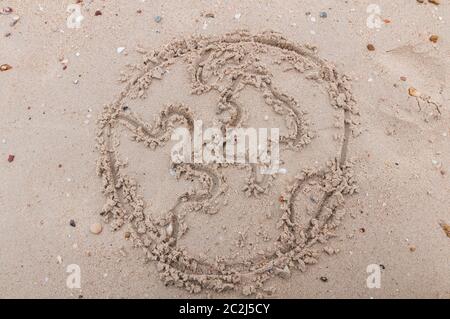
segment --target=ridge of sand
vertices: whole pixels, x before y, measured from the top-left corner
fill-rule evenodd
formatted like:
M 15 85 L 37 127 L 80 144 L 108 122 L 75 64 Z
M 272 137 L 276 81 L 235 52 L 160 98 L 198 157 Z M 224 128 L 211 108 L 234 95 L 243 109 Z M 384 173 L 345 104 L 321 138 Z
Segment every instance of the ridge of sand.
M 339 225 L 344 214 L 345 196 L 354 193 L 356 189 L 347 155 L 349 138 L 357 134 L 358 112 L 347 77 L 338 73 L 335 67 L 317 55 L 315 48 L 290 42 L 280 35 L 272 32 L 253 35 L 243 30 L 217 37 L 196 37 L 173 41 L 160 50 L 150 51 L 140 50 L 145 59 L 124 76 L 125 88 L 117 99 L 106 106 L 98 122 L 98 147 L 100 155 L 97 171 L 103 180 L 104 192 L 107 201 L 101 213 L 115 231 L 127 225 L 134 246 L 141 248 L 150 262 L 154 260 L 165 284 L 179 286 L 196 293 L 204 289 L 222 291 L 231 289 L 240 290 L 246 295 L 270 293 L 263 283 L 274 276 L 288 278 L 292 269 L 306 270 L 307 265 L 317 263 L 322 250 Z M 280 231 L 273 251 L 238 262 L 229 261 L 225 258 L 218 258 L 212 263 L 192 255 L 177 243 L 190 226 L 185 223 L 185 215 L 191 212 L 218 213 L 222 207 L 221 199 L 228 189 L 226 181 L 226 165 L 171 164 L 178 179 L 201 181 L 199 188 L 180 196 L 169 211 L 158 219 L 148 213 L 150 209 L 140 193 L 140 184 L 122 171 L 127 164 L 121 160 L 117 148 L 119 144 L 117 128 L 124 128 L 130 132 L 135 142 L 142 143 L 152 151 L 168 143 L 173 127 L 183 125 L 192 130 L 194 117 L 191 108 L 183 104 L 170 104 L 165 106 L 153 123 L 147 123 L 137 115 L 126 110 L 126 99 L 147 98 L 147 90 L 155 80 L 162 79 L 168 67 L 180 61 L 187 64 L 193 95 L 201 95 L 211 91 L 218 91 L 217 113 L 222 130 L 245 125 L 243 112 L 238 101 L 239 94 L 245 87 L 253 87 L 263 94 L 264 101 L 274 113 L 283 117 L 288 128 L 280 142 L 283 147 L 299 153 L 313 141 L 315 136 L 309 126 L 307 114 L 296 100 L 273 85 L 271 73 L 258 56 L 269 53 L 279 63 L 286 63 L 301 76 L 323 87 L 329 96 L 330 110 L 339 114 L 340 122 L 335 125 L 342 128 L 343 133 L 334 139 L 342 146 L 335 158 L 312 168 L 302 170 L 278 198 L 281 215 L 278 224 Z M 250 165 L 243 190 L 249 197 L 267 193 L 276 175 L 257 180 L 255 165 Z M 298 216 L 304 213 L 296 208 L 295 199 L 306 189 L 314 189 L 318 198 L 316 208 L 308 221 L 300 224 Z

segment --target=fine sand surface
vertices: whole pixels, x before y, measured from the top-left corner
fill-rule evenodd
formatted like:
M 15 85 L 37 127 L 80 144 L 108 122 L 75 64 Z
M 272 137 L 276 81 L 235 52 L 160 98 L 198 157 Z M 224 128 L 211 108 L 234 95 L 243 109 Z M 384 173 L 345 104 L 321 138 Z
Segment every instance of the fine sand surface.
M 0 1 L 0 179 L 0 298 L 231 298 L 235 297 L 316 298 L 450 298 L 450 86 L 450 3 L 444 0 L 440 4 L 412 1 L 153 1 L 147 0 L 93 1 Z M 260 175 L 260 164 L 171 164 L 171 134 L 177 126 L 193 131 L 195 120 L 202 120 L 205 128 L 280 128 L 281 173 Z M 368 268 L 381 270 L 379 289 L 367 287 Z M 68 287 L 67 279 L 73 266 L 81 271 L 81 288 Z M 75 29 L 67 7 L 78 3 L 83 18 Z

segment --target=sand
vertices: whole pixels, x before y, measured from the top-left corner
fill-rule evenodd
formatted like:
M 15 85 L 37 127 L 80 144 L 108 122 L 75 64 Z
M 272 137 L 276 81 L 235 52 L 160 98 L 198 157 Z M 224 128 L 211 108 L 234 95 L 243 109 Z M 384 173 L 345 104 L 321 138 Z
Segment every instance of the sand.
M 446 298 L 450 297 L 449 178 L 449 64 L 448 23 L 450 8 L 448 3 L 347 1 L 305 1 L 193 2 L 187 9 L 177 1 L 118 1 L 113 4 L 100 1 L 82 1 L 78 7 L 84 19 L 71 19 L 70 3 L 7 1 L 0 19 L 2 49 L 0 53 L 1 123 L 0 201 L 3 207 L 0 234 L 0 297 L 42 298 L 203 298 L 208 297 L 351 298 Z M 178 126 L 194 132 L 194 122 L 201 119 L 205 127 L 217 126 L 223 132 L 230 128 L 280 127 L 281 173 L 260 174 L 260 164 L 173 163 L 171 159 L 171 134 Z M 371 268 L 380 270 L 379 288 L 370 288 Z M 69 284 L 78 271 L 80 275 L 79 286 Z

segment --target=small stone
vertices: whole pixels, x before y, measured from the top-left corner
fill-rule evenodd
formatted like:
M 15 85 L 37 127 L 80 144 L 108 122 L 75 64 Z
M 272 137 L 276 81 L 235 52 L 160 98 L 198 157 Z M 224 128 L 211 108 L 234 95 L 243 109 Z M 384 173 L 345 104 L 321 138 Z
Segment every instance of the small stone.
M 320 276 L 320 280 L 323 282 L 328 282 L 328 278 L 324 276 L 322 276 L 321 278 Z
M 327 12 L 320 12 L 319 14 L 320 18 L 327 18 Z
M 240 19 L 241 15 L 241 13 L 236 13 L 234 16 L 234 17 L 236 20 Z
M 117 49 L 117 53 L 120 54 L 125 50 L 125 47 L 118 47 Z
M 71 225 L 69 226 L 76 227 L 76 224 L 74 220 L 72 218 L 69 223 Z
M 400 79 L 402 81 L 407 81 L 407 77 L 403 76 L 401 76 Z
M 374 45 L 373 44 L 369 44 L 368 43 L 367 48 L 369 51 L 374 51 L 375 49 Z
M 424 0 L 417 0 L 418 3 L 424 3 Z
M 62 263 L 62 257 L 58 255 L 57 258 L 57 263 L 60 264 Z
M 94 234 L 100 234 L 102 231 L 102 225 L 99 223 L 95 223 L 90 226 L 90 232 Z
M 440 5 L 440 0 L 428 0 L 428 2 L 436 5 Z
M 9 155 L 8 158 L 8 162 L 10 163 L 14 161 L 15 157 L 15 155 Z
M 437 35 L 431 35 L 429 39 L 431 42 L 436 43 L 437 43 L 437 42 L 439 38 L 439 36 Z
M 96 10 L 94 14 L 96 16 L 101 16 L 102 14 L 102 12 L 100 10 Z
M 206 13 L 205 16 L 207 18 L 215 18 L 215 14 L 210 12 L 208 13 Z
M 4 64 L 0 65 L 0 71 L 2 72 L 7 71 L 11 69 L 13 69 L 11 68 L 13 67 L 8 64 Z
M 416 246 L 415 245 L 411 245 L 410 244 L 409 249 L 411 252 L 415 252 L 416 250 Z
M 162 21 L 162 17 L 158 15 L 154 17 L 154 21 L 157 23 L 160 23 Z

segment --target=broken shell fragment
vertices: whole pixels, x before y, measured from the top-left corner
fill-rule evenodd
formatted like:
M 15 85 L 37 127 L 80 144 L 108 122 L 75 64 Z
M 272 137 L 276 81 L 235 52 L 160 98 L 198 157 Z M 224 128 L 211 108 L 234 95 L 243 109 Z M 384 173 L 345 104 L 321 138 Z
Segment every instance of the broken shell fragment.
M 4 64 L 0 65 L 0 71 L 2 72 L 7 71 L 11 69 L 13 69 L 11 68 L 13 67 L 8 64 Z
M 437 35 L 431 35 L 429 39 L 431 42 L 436 43 L 437 43 L 437 42 L 439 38 L 439 36 Z
M 412 87 L 411 86 L 408 90 L 409 95 L 414 97 L 418 97 L 422 95 L 421 94 L 419 91 Z

